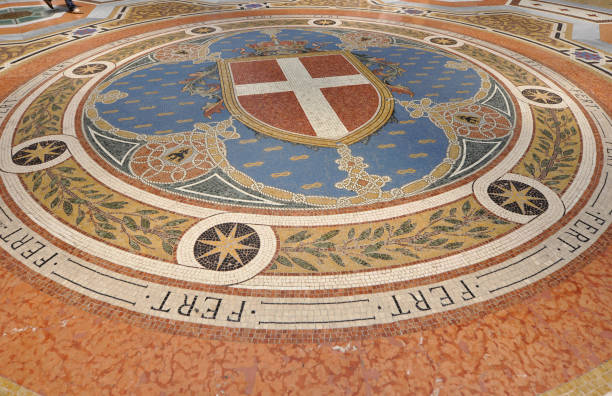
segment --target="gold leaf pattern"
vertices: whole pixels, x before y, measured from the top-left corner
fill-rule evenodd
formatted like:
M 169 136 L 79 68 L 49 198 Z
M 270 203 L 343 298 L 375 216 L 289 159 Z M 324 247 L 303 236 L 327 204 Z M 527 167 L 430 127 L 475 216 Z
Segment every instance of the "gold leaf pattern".
M 234 7 L 224 6 L 214 6 L 175 2 L 164 2 L 162 3 L 142 5 L 130 7 L 125 15 L 122 19 L 106 23 L 104 26 L 110 28 L 128 25 L 133 23 L 165 17 L 181 15 L 207 11 L 229 9 Z
M 97 182 L 73 160 L 69 159 L 61 164 L 48 169 L 20 176 L 25 187 L 38 201 L 44 208 L 70 226 L 91 237 L 103 240 L 109 244 L 122 249 L 167 261 L 174 261 L 174 251 L 176 243 L 186 229 L 195 223 L 195 219 L 188 218 L 160 209 L 148 206 L 120 194 Z
M 582 146 L 578 125 L 574 117 L 569 109 L 558 110 L 552 109 L 534 108 L 535 134 L 532 144 L 520 163 L 514 168 L 513 172 L 534 178 L 560 194 L 567 188 L 572 180 L 580 161 Z
M 319 227 L 305 229 L 294 227 L 277 229 L 280 245 L 279 252 L 273 265 L 266 271 L 271 274 L 290 273 L 347 273 L 372 268 L 377 269 L 409 264 L 424 260 L 430 260 L 467 249 L 494 239 L 517 228 L 517 224 L 507 222 L 490 213 L 471 197 L 435 209 L 386 221 L 355 225 Z
M 570 45 L 561 41 L 551 37 L 556 28 L 556 24 L 542 19 L 529 16 L 524 16 L 506 13 L 502 14 L 497 14 L 461 15 L 439 14 L 435 13 L 430 15 L 451 20 L 465 22 L 472 24 L 486 27 L 525 37 L 547 45 L 551 45 L 561 49 L 570 47 Z
M 16 130 L 14 140 L 15 145 L 34 138 L 42 136 L 61 134 L 61 120 L 64 112 L 69 102 L 73 95 L 84 83 L 83 79 L 62 78 L 54 83 L 30 105 L 20 121 Z
M 516 85 L 545 85 L 537 77 L 512 62 L 491 53 L 470 45 L 465 45 L 456 49 L 465 54 L 483 62 L 497 70 Z
M 28 54 L 29 53 L 39 50 L 43 48 L 48 47 L 66 40 L 66 37 L 62 36 L 60 37 L 55 37 L 44 40 L 36 41 L 27 44 L 21 45 L 16 45 L 4 46 L 0 47 L 0 64 L 7 63 L 12 60 Z

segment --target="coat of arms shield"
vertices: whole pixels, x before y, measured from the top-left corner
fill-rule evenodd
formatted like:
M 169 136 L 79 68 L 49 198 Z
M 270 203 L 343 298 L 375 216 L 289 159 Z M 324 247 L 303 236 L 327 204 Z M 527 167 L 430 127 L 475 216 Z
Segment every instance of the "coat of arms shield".
M 393 110 L 393 99 L 386 85 L 382 82 L 349 51 L 327 51 L 299 54 L 231 59 L 218 61 L 224 100 L 230 112 L 239 120 L 256 131 L 276 138 L 309 145 L 332 147 L 340 143 L 351 144 L 377 130 L 387 122 Z

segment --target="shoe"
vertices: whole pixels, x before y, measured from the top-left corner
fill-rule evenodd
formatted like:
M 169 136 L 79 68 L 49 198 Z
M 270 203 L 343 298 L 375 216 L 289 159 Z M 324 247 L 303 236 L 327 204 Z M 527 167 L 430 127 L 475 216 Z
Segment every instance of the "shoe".
M 54 8 L 52 4 L 52 1 L 50 0 L 43 0 L 47 6 L 51 9 L 55 9 Z
M 79 8 L 77 7 L 71 10 L 69 10 L 70 13 L 77 14 L 83 14 L 83 11 Z M 50 0 L 43 0 L 45 1 L 49 1 L 50 3 Z

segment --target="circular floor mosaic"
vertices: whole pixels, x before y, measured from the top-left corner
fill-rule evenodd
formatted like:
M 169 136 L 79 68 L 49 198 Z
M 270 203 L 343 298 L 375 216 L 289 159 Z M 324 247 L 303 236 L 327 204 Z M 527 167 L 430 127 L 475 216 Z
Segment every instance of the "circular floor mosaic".
M 572 260 L 587 249 L 605 231 L 612 216 L 608 202 L 611 193 L 605 168 L 606 136 L 612 123 L 598 105 L 581 106 L 587 95 L 564 78 L 536 62 L 491 44 L 432 29 L 406 25 L 379 25 L 366 20 L 279 17 L 271 20 L 231 20 L 182 26 L 132 37 L 95 49 L 32 80 L 14 94 L 22 101 L 5 100 L 8 111 L 2 125 L 0 245 L 22 264 L 11 268 L 52 293 L 81 302 L 100 313 L 120 312 L 139 323 L 174 332 L 211 337 L 229 336 L 260 341 L 298 341 L 400 333 L 484 312 L 534 292 L 574 271 Z

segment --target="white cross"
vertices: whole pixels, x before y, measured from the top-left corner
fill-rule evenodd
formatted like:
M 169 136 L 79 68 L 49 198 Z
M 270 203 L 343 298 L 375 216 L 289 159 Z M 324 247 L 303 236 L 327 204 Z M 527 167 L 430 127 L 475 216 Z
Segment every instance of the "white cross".
M 236 96 L 252 95 L 293 91 L 314 131 L 318 137 L 330 139 L 338 139 L 347 135 L 348 131 L 321 91 L 322 88 L 368 84 L 369 80 L 361 74 L 330 77 L 312 78 L 297 56 L 296 58 L 279 58 L 277 61 L 287 80 L 285 81 L 234 85 Z

